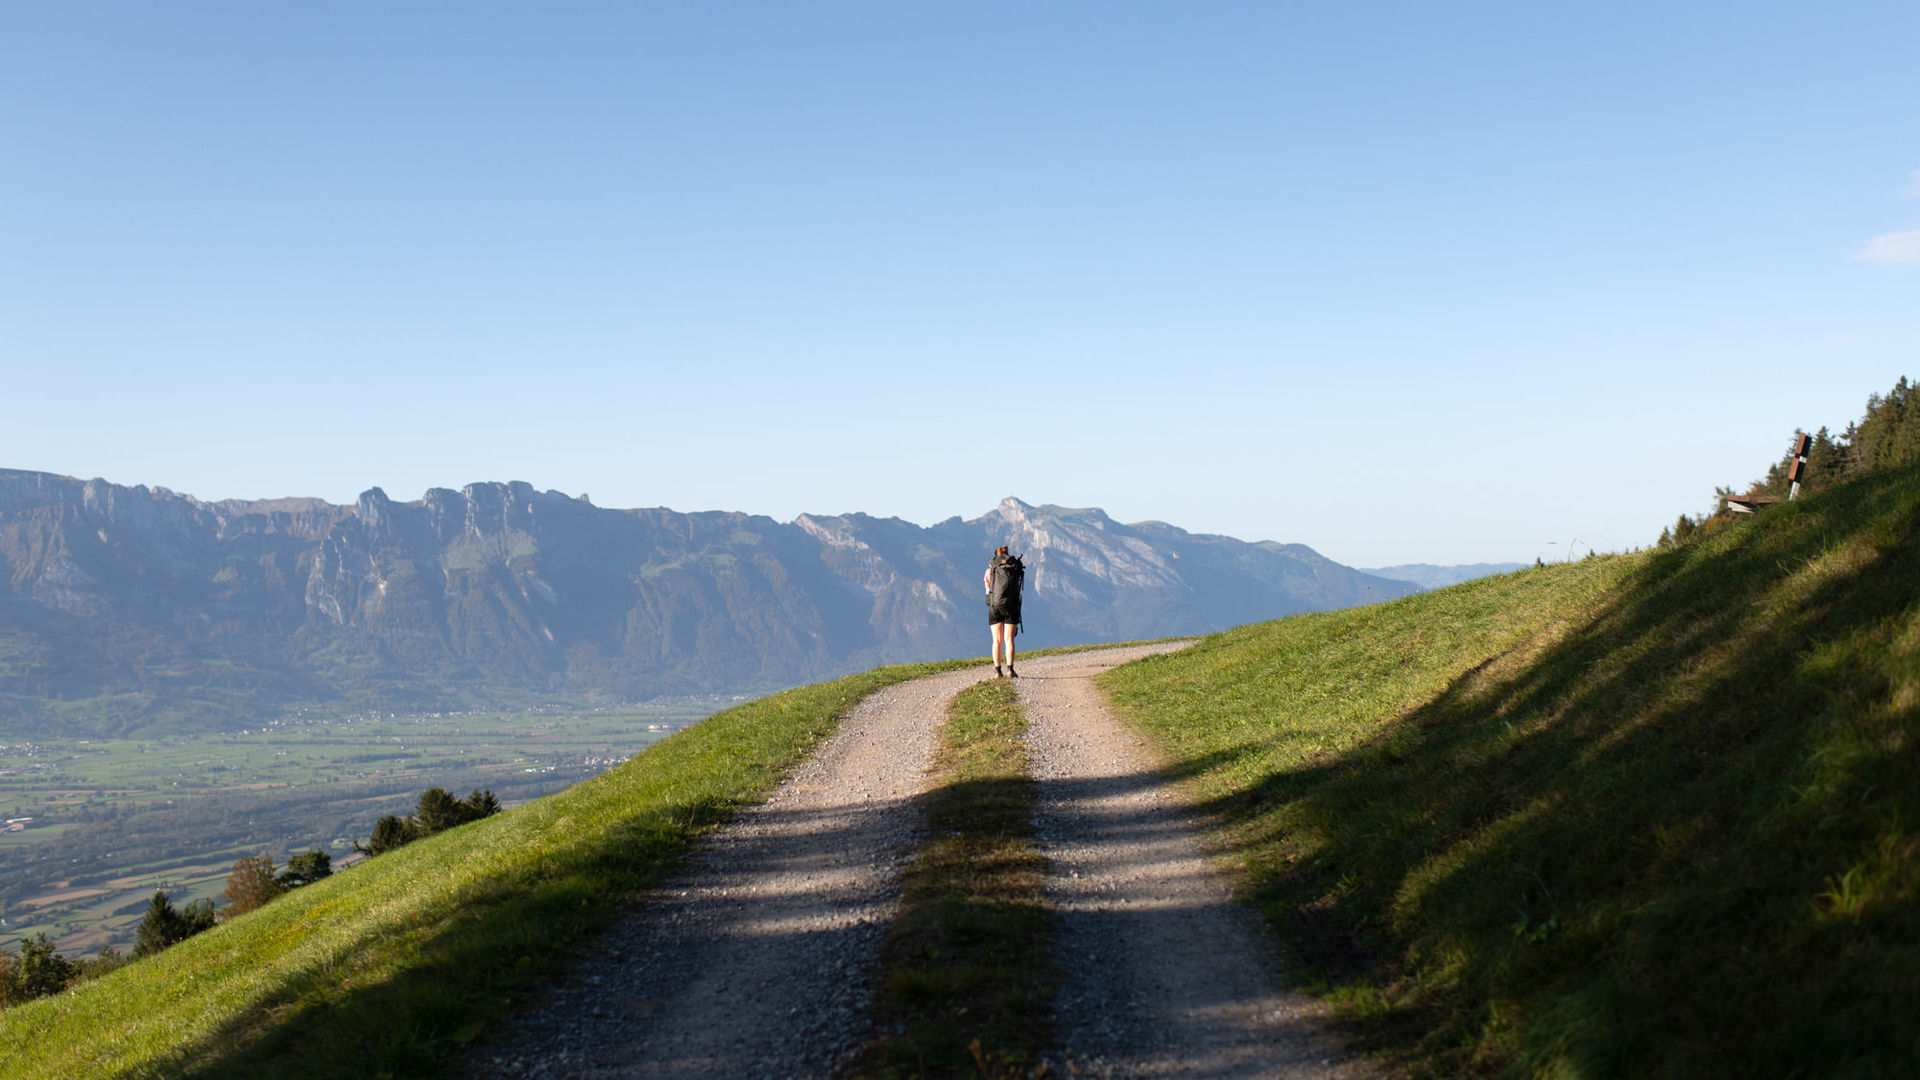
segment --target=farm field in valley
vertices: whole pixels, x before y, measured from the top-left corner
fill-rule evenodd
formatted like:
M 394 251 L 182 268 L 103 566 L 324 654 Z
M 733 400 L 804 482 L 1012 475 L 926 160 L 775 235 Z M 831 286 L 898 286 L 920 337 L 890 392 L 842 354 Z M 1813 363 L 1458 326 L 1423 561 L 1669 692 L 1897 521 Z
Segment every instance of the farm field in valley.
M 253 727 L 224 733 L 148 739 L 73 738 L 0 745 L 0 948 L 44 931 L 70 959 L 111 946 L 127 952 L 153 891 L 163 888 L 177 905 L 218 896 L 236 859 L 267 853 L 281 866 L 291 854 L 319 847 L 341 868 L 357 859 L 352 843 L 365 840 L 379 816 L 408 813 L 424 789 L 438 786 L 463 796 L 476 788 L 490 789 L 509 808 L 599 773 L 725 705 L 703 702 L 672 705 L 550 706 L 521 711 L 333 716 L 298 711 Z

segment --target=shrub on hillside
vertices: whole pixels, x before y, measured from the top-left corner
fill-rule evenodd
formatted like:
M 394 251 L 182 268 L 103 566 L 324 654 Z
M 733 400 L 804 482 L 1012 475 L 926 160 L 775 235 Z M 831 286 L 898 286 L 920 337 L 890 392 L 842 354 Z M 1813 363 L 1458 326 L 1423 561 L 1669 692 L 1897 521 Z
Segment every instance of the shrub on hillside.
M 288 891 L 314 882 L 331 875 L 331 860 L 325 851 L 316 848 L 309 851 L 291 856 L 285 870 L 276 873 L 271 855 L 247 856 L 237 861 L 229 875 L 223 895 L 227 903 L 220 913 L 222 918 L 229 918 L 255 910 Z
M 272 857 L 263 855 L 242 857 L 233 867 L 222 894 L 227 903 L 221 914 L 229 918 L 255 910 L 285 892 L 287 887 L 277 878 Z
M 79 973 L 78 965 L 55 952 L 53 943 L 43 931 L 31 939 L 22 940 L 18 956 L 0 951 L 0 1005 L 12 1005 L 58 992 L 66 987 Z
M 31 939 L 22 940 L 18 954 L 0 951 L 0 1008 L 9 1007 L 35 998 L 54 994 L 123 966 L 130 959 L 109 946 L 93 959 L 69 960 L 55 951 L 54 944 L 43 931 Z

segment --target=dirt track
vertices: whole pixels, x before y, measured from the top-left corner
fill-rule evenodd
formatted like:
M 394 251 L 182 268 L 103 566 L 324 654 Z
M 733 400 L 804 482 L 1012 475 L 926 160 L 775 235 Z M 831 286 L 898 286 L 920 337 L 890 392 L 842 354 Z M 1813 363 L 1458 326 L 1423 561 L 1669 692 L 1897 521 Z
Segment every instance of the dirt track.
M 1074 653 L 1019 684 L 1029 721 L 1028 748 L 1041 794 L 1037 817 L 1044 852 L 1050 862 L 1049 891 L 1063 918 L 1062 965 L 1068 974 L 1055 1010 L 1060 1063 L 1074 1075 L 1096 1077 L 1357 1077 L 1371 1074 L 1325 1032 L 1324 1010 L 1311 1000 L 1282 989 L 1275 949 L 1256 913 L 1233 901 L 1228 884 L 1202 854 L 1193 824 L 1155 769 L 1140 740 L 1115 721 L 1090 678 L 1116 665 L 1106 652 Z
M 879 692 L 857 706 L 825 745 L 769 798 L 710 836 L 677 879 L 631 912 L 590 959 L 476 1054 L 467 1073 L 474 1077 L 829 1077 L 870 1034 L 866 1020 L 874 953 L 896 901 L 897 877 L 921 827 L 912 800 L 923 788 L 938 726 L 953 695 L 993 673 L 986 667 L 928 677 Z M 1052 890 L 1066 917 L 1065 965 L 1071 973 L 1060 1007 L 1063 1057 L 1085 1076 L 1332 1076 L 1333 1045 L 1314 1033 L 1309 1009 L 1275 991 L 1263 930 L 1211 878 L 1128 735 L 1105 716 L 1090 676 L 1163 645 L 1023 660 L 1020 685 L 1035 725 L 1031 745 L 1045 801 L 1041 826 L 1060 878 Z

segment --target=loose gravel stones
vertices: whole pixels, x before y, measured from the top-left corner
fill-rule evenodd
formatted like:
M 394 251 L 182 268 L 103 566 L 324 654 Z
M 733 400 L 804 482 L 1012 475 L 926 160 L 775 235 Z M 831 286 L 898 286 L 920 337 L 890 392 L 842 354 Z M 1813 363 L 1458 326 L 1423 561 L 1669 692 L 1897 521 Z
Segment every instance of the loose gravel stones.
M 813 1078 L 834 1076 L 872 1034 L 868 1017 L 877 947 L 897 904 L 898 876 L 922 829 L 912 798 L 923 791 L 938 729 L 954 694 L 993 673 L 984 667 L 928 677 L 880 691 L 855 708 L 821 749 L 766 800 L 706 837 L 673 882 L 634 906 L 578 966 L 500 1030 L 481 1040 L 463 1071 L 472 1080 L 519 1078 Z M 1258 917 L 1234 903 L 1199 851 L 1190 824 L 1130 733 L 1113 721 L 1090 677 L 1117 664 L 1179 645 L 1151 645 L 1021 660 L 1019 687 L 1031 721 L 1028 747 L 1042 795 L 1038 824 L 1066 929 L 1061 962 L 1068 975 L 1057 1008 L 1055 1074 L 1095 1077 L 1354 1077 L 1370 1075 L 1319 1028 L 1315 1006 L 1279 989 L 1270 944 Z
M 896 900 L 898 871 L 918 835 L 919 819 L 911 800 L 924 785 L 938 727 L 954 694 L 992 673 L 984 668 L 937 675 L 885 689 L 866 699 L 843 720 L 837 732 L 766 801 L 709 835 L 674 882 L 635 908 L 576 971 L 552 988 L 546 1000 L 516 1019 L 507 1037 L 487 1040 L 469 1064 L 468 1075 L 478 1078 L 822 1077 L 830 1075 L 865 1038 L 870 966 Z
M 1350 1058 L 1324 1027 L 1324 1010 L 1309 999 L 1282 989 L 1273 945 L 1258 915 L 1234 901 L 1224 878 L 1213 870 L 1198 844 L 1193 824 L 1134 736 L 1114 720 L 1090 678 L 1139 652 L 1116 650 L 1075 654 L 1019 683 L 1029 722 L 1028 749 L 1039 790 L 1036 827 L 1050 865 L 1049 890 L 1065 925 L 1060 961 L 1066 976 L 1056 1008 L 1057 1073 L 1090 1077 L 1341 1077 L 1373 1075 L 1364 1063 Z

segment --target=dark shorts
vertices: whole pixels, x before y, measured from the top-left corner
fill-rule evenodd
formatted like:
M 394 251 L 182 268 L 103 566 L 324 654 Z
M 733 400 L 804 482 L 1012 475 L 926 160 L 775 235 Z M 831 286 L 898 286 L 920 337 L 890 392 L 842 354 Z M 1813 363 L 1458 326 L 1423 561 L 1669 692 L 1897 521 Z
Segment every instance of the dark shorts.
M 990 625 L 1003 623 L 1018 624 L 1020 620 L 1020 607 L 1017 603 L 997 609 L 990 606 L 988 610 Z

